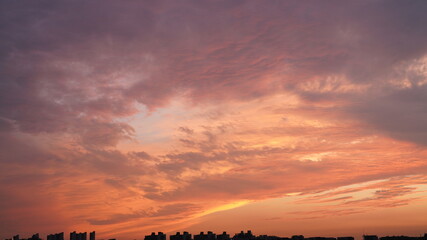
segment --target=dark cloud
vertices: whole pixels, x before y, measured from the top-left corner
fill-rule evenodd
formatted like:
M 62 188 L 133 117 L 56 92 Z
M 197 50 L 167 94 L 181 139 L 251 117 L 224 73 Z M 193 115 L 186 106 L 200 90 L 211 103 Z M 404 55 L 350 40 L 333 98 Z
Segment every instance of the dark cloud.
M 190 129 L 192 128 L 184 127 L 180 127 L 179 129 L 180 131 L 190 135 L 194 133 L 194 130 Z
M 395 90 L 390 93 L 382 94 L 381 93 L 376 96 L 370 96 L 365 99 L 363 103 L 355 105 L 351 113 L 371 124 L 374 128 L 382 131 L 394 138 L 401 140 L 414 142 L 426 146 L 427 144 L 427 126 L 423 123 L 427 122 L 427 109 L 425 103 L 427 100 L 427 85 L 421 86 L 414 86 L 404 89 Z
M 129 138 L 133 135 L 134 131 L 132 127 L 127 124 L 121 123 L 114 123 L 106 122 L 92 121 L 84 125 L 80 125 L 83 127 L 80 134 L 82 143 L 83 145 L 91 147 L 92 146 L 115 146 L 118 142 L 118 141 L 122 139 Z
M 151 109 L 166 105 L 171 97 L 183 91 L 195 102 L 202 101 L 237 99 L 250 99 L 280 91 L 284 85 L 288 89 L 294 89 L 294 84 L 331 75 L 343 75 L 355 83 L 382 82 L 390 77 L 391 70 L 397 65 L 423 56 L 427 49 L 427 31 L 422 24 L 427 20 L 424 13 L 427 7 L 424 1 L 416 1 L 406 4 L 396 1 L 362 1 L 343 4 L 339 1 L 320 4 L 293 2 L 272 2 L 268 4 L 248 1 L 231 4 L 225 2 L 197 4 L 188 0 L 179 4 L 171 2 L 154 2 L 118 4 L 112 1 L 92 2 L 73 1 L 53 3 L 44 2 L 39 4 L 7 2 L 2 3 L 2 39 L 0 43 L 2 74 L 1 115 L 6 118 L 15 121 L 20 130 L 27 132 L 73 132 L 81 120 L 104 119 L 99 124 L 116 124 L 116 132 L 125 131 L 123 125 L 111 122 L 112 118 L 134 114 L 133 104 L 138 101 Z M 84 132 L 83 141 L 97 139 L 91 144 L 112 145 L 118 142 L 114 139 L 108 142 L 96 133 L 91 134 L 92 124 Z M 423 139 L 422 135 L 409 140 L 419 142 Z M 418 126 L 423 120 L 414 117 Z M 415 114 L 418 109 L 413 109 L 409 114 Z M 392 99 L 402 104 L 398 98 Z
M 138 151 L 140 152 L 132 152 L 131 155 L 133 155 L 141 159 L 146 160 L 154 159 L 154 157 L 149 154 L 148 153 L 143 151 Z

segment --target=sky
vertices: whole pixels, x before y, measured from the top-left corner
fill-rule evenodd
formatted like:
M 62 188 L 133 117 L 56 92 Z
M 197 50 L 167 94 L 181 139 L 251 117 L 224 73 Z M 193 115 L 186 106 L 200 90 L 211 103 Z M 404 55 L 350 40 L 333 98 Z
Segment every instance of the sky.
M 97 238 L 140 239 L 153 231 L 174 232 L 227 231 L 232 234 L 249 229 L 256 235 L 352 236 L 359 238 L 364 234 L 419 236 L 427 231 L 427 22 L 427 0 L 292 1 L 216 0 L 188 1 L 97 1 L 17 1 L 1 0 L 0 9 L 0 239 L 9 238 L 16 234 L 26 237 L 39 232 L 42 238 L 51 233 L 74 231 L 97 231 Z

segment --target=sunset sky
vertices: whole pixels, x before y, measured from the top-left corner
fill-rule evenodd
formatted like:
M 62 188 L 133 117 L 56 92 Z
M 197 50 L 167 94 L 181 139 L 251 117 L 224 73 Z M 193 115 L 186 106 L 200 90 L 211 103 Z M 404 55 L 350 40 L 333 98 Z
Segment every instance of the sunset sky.
M 97 238 L 141 239 L 152 231 L 175 232 L 226 231 L 232 234 L 249 229 L 258 235 L 353 236 L 359 239 L 363 234 L 419 236 L 427 231 L 427 0 L 284 1 L 230 0 L 110 1 L 0 0 L 0 240 L 18 234 L 26 238 L 37 232 L 44 238 L 51 233 L 76 231 L 97 231 Z

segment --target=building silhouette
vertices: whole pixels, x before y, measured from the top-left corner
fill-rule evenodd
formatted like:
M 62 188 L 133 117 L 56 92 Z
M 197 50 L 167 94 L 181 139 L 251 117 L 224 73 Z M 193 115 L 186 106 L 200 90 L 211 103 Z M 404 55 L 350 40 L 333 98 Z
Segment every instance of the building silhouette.
M 64 240 L 64 232 L 60 232 L 62 233 L 51 234 L 47 235 L 47 240 Z
M 417 237 L 401 236 L 388 236 L 379 238 L 381 240 L 419 240 L 420 238 L 421 237 Z
M 366 240 L 378 240 L 378 236 L 376 235 L 363 235 L 363 239 Z
M 230 235 L 228 234 L 224 231 L 222 234 L 218 234 L 216 238 L 218 240 L 230 240 Z
M 166 240 L 166 235 L 162 232 L 158 232 L 158 234 L 157 234 L 154 232 L 152 232 L 151 235 L 146 235 L 144 239 L 145 240 Z
M 178 232 L 174 235 L 172 235 L 170 236 L 170 240 L 192 240 L 192 235 L 185 231 L 184 231 L 182 235 L 180 232 Z
M 236 234 L 233 236 L 233 240 L 246 240 L 255 239 L 255 236 L 253 235 L 251 230 L 248 230 L 247 233 L 244 233 L 244 231 L 240 231 L 242 232 Z
M 337 240 L 336 238 L 332 237 L 312 237 L 308 238 L 304 238 L 307 240 Z
M 212 233 L 214 232 L 208 231 L 208 232 L 206 235 L 204 232 L 200 232 L 200 234 L 198 235 L 194 235 L 194 240 L 216 240 L 216 234 Z
M 38 233 L 34 234 L 33 233 L 32 237 L 25 239 L 27 238 L 23 238 L 21 239 L 19 235 L 19 234 L 12 237 L 12 239 L 5 239 L 8 240 L 41 240 L 41 238 L 40 238 Z
M 33 235 L 32 236 L 32 237 L 27 240 L 31 240 L 29 239 L 33 240 L 41 240 L 41 238 L 40 238 L 38 233 L 37 233 Z
M 290 240 L 290 238 L 284 237 L 273 236 L 265 235 L 260 235 L 255 238 L 258 240 Z
M 70 235 L 70 240 L 87 240 L 87 233 L 85 232 L 81 233 L 77 233 L 74 231 L 75 232 L 71 232 Z
M 290 238 L 293 240 L 304 240 L 304 236 L 302 235 L 294 235 Z

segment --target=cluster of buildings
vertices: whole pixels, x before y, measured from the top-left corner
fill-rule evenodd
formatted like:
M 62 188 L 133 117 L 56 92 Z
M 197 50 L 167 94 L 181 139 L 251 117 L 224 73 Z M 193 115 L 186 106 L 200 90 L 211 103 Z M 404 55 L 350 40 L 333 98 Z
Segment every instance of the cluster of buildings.
M 88 240 L 87 237 L 87 232 L 77 233 L 75 231 L 70 233 L 70 240 Z M 46 240 L 64 240 L 64 232 L 59 233 L 51 234 L 47 235 Z M 13 236 L 13 238 L 4 240 L 42 240 L 39 236 L 38 232 L 37 234 L 32 235 L 32 237 L 30 238 L 20 238 L 20 236 L 18 235 Z M 95 240 L 95 231 L 89 233 L 89 240 Z
M 75 231 L 70 233 L 70 240 L 87 240 L 87 234 L 86 232 L 80 233 L 76 233 Z M 89 240 L 95 240 L 95 231 L 91 232 L 90 231 L 90 235 Z M 54 240 L 64 240 L 62 239 L 51 239 Z
M 375 235 L 364 235 L 364 240 L 427 240 L 427 233 L 425 233 L 424 236 L 417 237 L 401 236 L 389 236 L 377 238 L 379 237 Z
M 27 238 L 20 238 L 20 236 L 18 235 L 13 236 L 13 238 L 9 239 L 4 239 L 7 240 L 41 240 L 38 233 L 35 234 L 31 236 L 33 237 Z
M 302 235 L 295 235 L 290 238 L 286 237 L 281 237 L 264 235 L 254 236 L 250 230 L 246 232 L 242 231 L 239 233 L 237 233 L 232 237 L 224 231 L 222 234 L 216 234 L 210 231 L 206 233 L 202 232 L 199 234 L 193 236 L 187 232 L 178 232 L 174 235 L 170 235 L 169 240 L 354 240 L 354 237 L 349 236 L 343 237 L 312 237 L 306 238 Z M 393 236 L 379 237 L 375 235 L 364 235 L 362 240 L 427 240 L 427 233 L 422 236 L 418 237 L 398 236 Z M 149 235 L 145 236 L 144 240 L 167 240 L 166 234 L 162 232 L 157 233 L 153 232 Z
M 349 236 L 345 237 L 312 237 L 306 238 L 302 235 L 295 235 L 290 238 L 286 237 L 282 237 L 263 235 L 256 236 L 250 231 L 237 233 L 232 237 L 224 231 L 222 234 L 216 234 L 210 231 L 206 233 L 202 232 L 194 236 L 187 232 L 178 232 L 174 235 L 170 235 L 169 240 L 354 240 L 354 237 Z M 393 236 L 379 237 L 375 235 L 364 235 L 362 240 L 427 240 L 427 233 L 419 237 L 397 236 Z M 95 240 L 95 231 L 89 233 L 89 239 L 87 239 L 87 232 L 78 233 L 74 231 L 70 233 L 70 237 L 69 240 Z M 159 231 L 157 234 L 154 232 L 149 235 L 145 236 L 144 240 L 167 240 L 167 235 Z M 38 233 L 29 238 L 20 238 L 18 234 L 9 239 L 4 240 L 42 240 Z M 47 235 L 46 240 L 64 240 L 64 232 Z M 117 240 L 115 239 L 108 239 L 111 240 Z

